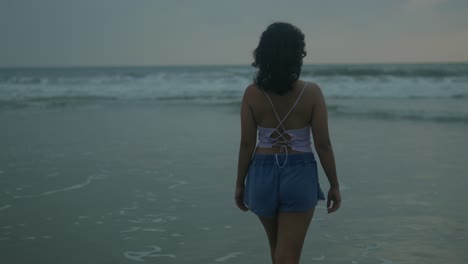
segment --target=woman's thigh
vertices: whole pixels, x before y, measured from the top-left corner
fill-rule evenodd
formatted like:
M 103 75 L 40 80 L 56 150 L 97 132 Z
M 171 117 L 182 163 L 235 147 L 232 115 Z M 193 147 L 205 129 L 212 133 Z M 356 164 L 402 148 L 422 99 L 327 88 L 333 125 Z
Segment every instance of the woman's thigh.
M 304 241 L 312 218 L 314 213 L 314 208 L 304 212 L 279 212 L 277 219 L 277 229 L 276 258 L 281 259 L 285 259 L 298 262 L 300 257 Z

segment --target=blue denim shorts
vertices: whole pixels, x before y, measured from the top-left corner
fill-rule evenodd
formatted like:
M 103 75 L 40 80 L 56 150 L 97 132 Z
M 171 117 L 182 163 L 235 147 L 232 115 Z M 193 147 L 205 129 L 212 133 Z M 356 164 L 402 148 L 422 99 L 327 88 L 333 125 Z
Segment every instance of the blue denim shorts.
M 257 215 L 267 217 L 274 217 L 280 212 L 304 212 L 316 207 L 318 200 L 326 200 L 319 184 L 317 169 L 317 165 L 313 153 L 308 153 L 298 153 L 288 154 L 286 160 L 286 155 L 282 154 L 255 154 L 250 164 L 245 184 L 244 200 L 249 209 Z M 280 164 L 285 164 L 284 168 L 279 168 L 277 158 Z

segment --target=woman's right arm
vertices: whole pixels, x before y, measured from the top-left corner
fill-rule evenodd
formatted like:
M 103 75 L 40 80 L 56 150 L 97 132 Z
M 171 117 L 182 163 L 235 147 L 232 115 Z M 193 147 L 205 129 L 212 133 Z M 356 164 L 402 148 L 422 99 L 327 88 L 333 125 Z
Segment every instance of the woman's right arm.
M 338 180 L 336 170 L 334 154 L 329 134 L 328 125 L 328 115 L 325 100 L 321 90 L 316 84 L 313 89 L 313 98 L 314 102 L 312 112 L 312 119 L 311 123 L 314 145 L 320 160 L 321 164 L 330 184 L 330 189 L 328 193 L 327 202 L 328 213 L 331 213 L 335 211 L 340 207 L 341 199 Z
M 241 108 L 241 137 L 239 153 L 236 185 L 235 200 L 237 205 L 240 209 L 244 211 L 248 210 L 244 202 L 244 195 L 245 181 L 252 156 L 256 146 L 257 126 L 253 114 L 248 98 L 252 93 L 252 86 L 249 86 L 245 91 L 242 101 Z

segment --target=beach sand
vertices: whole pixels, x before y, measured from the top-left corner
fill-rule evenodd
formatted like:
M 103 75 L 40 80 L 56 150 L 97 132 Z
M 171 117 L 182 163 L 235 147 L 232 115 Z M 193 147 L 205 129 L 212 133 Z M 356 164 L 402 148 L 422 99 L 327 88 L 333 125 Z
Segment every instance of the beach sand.
M 252 213 L 243 213 L 234 206 L 233 198 L 240 130 L 237 105 L 229 106 L 194 105 L 150 102 L 146 104 L 116 104 L 63 107 L 11 109 L 0 112 L 0 258 L 4 264 L 17 263 L 137 263 L 143 261 L 150 263 L 269 263 L 267 240 L 260 223 Z M 342 208 L 334 214 L 326 214 L 325 202 L 319 203 L 304 246 L 301 263 L 465 263 L 468 259 L 465 248 L 468 242 L 468 214 L 463 204 L 468 178 L 468 149 L 467 124 L 426 121 L 399 120 L 338 116 L 330 115 L 330 127 L 342 192 Z M 328 181 L 320 170 L 320 182 L 324 192 L 328 192 Z

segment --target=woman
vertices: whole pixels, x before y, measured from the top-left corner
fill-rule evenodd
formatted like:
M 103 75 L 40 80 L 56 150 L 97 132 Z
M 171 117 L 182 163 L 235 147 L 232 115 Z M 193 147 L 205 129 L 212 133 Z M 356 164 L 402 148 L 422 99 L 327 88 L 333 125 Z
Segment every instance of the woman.
M 304 34 L 296 27 L 287 23 L 273 23 L 262 34 L 258 46 L 254 52 L 254 67 L 259 69 L 253 84 L 246 88 L 241 105 L 241 136 L 235 197 L 236 204 L 243 211 L 251 210 L 258 216 L 268 236 L 272 260 L 274 264 L 299 263 L 302 246 L 318 200 L 324 200 L 325 198 L 318 181 L 316 163 L 310 141 L 311 130 L 315 148 L 330 184 L 327 200 L 328 213 L 334 212 L 339 208 L 341 200 L 333 153 L 328 130 L 327 110 L 321 89 L 315 83 L 299 80 L 305 49 Z M 257 132 L 258 130 L 258 144 L 256 144 Z

